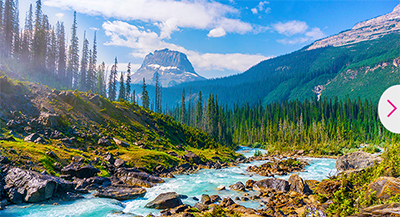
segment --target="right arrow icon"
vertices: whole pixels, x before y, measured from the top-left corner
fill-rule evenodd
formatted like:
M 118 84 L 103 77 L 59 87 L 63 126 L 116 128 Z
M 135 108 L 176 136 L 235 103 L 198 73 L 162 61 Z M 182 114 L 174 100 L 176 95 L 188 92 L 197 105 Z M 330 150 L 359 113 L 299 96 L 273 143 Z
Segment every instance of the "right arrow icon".
M 387 100 L 390 105 L 394 108 L 388 115 L 387 117 L 390 117 L 397 109 L 397 107 L 389 100 Z

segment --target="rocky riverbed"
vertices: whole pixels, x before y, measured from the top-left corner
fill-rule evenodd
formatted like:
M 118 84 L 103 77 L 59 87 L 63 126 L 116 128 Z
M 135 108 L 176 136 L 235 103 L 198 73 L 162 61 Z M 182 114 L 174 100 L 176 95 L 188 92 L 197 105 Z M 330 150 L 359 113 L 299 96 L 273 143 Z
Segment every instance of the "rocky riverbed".
M 129 168 L 121 167 L 114 170 L 111 178 L 93 177 L 83 177 L 77 178 L 77 174 L 69 181 L 64 181 L 73 188 L 68 188 L 67 193 L 60 193 L 53 191 L 58 197 L 43 198 L 42 202 L 31 204 L 23 200 L 21 205 L 9 205 L 0 215 L 11 216 L 15 215 L 24 216 L 46 216 L 50 215 L 57 216 L 73 215 L 86 216 L 108 216 L 141 215 L 145 216 L 150 213 L 157 215 L 171 215 L 182 216 L 184 212 L 186 216 L 191 216 L 190 212 L 198 210 L 204 212 L 217 211 L 221 208 L 227 208 L 233 212 L 246 213 L 246 215 L 256 215 L 264 213 L 274 213 L 278 214 L 283 210 L 287 213 L 304 211 L 307 204 L 312 204 L 316 199 L 311 193 L 316 184 L 331 173 L 335 173 L 335 159 L 318 159 L 306 158 L 309 164 L 295 175 L 291 174 L 269 178 L 245 170 L 251 166 L 260 166 L 270 162 L 270 157 L 263 156 L 254 161 L 248 162 L 248 159 L 240 159 L 229 167 L 217 164 L 214 169 L 198 169 L 203 168 L 213 168 L 206 163 L 196 164 L 188 169 L 177 172 L 182 169 L 165 170 L 161 168 L 157 169 L 151 174 L 136 168 Z M 243 148 L 239 151 L 248 157 L 255 154 L 253 149 Z M 158 178 L 159 174 L 170 174 L 175 178 Z M 86 165 L 76 166 L 75 170 L 80 171 Z M 58 195 L 66 195 L 70 198 L 63 198 Z M 22 195 L 26 197 L 27 191 L 23 191 Z M 192 157 L 196 158 L 192 153 L 187 153 Z M 35 174 L 41 177 L 47 175 Z M 84 199 L 78 199 L 81 194 Z M 14 189 L 21 189 L 15 186 Z M 74 163 L 79 165 L 79 161 Z M 311 179 L 315 181 L 305 181 Z M 64 201 L 77 199 L 73 201 Z

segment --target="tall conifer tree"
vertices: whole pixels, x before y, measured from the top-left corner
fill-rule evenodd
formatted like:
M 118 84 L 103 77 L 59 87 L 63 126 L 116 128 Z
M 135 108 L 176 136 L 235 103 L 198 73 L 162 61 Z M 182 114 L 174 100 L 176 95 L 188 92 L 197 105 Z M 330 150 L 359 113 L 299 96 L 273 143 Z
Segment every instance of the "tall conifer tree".
M 57 67 L 58 77 L 60 79 L 64 86 L 69 86 L 67 85 L 71 83 L 67 83 L 64 81 L 68 80 L 65 73 L 66 67 L 66 52 L 65 35 L 65 31 L 64 24 L 59 22 L 57 22 L 57 30 L 56 28 L 57 34 L 57 39 L 58 53 L 57 58 L 58 56 L 58 63 Z
M 86 30 L 84 33 L 83 45 L 81 61 L 80 68 L 81 66 L 80 73 L 80 90 L 85 91 L 87 90 L 87 78 L 88 78 L 87 74 L 88 64 L 89 52 L 88 50 L 89 42 L 86 37 Z
M 68 57 L 67 76 L 67 83 L 69 87 L 79 88 L 78 87 L 78 81 L 79 61 L 79 43 L 77 35 L 77 27 L 76 14 L 76 10 L 74 13 L 74 17 L 73 24 L 71 30 L 71 43 L 69 47 Z
M 128 63 L 127 72 L 126 87 L 126 94 L 125 99 L 128 101 L 132 100 L 131 99 L 131 95 L 130 97 L 131 93 L 131 63 Z
M 149 109 L 150 101 L 148 93 L 146 89 L 147 87 L 145 82 L 145 78 L 143 78 L 142 93 L 142 104 L 143 108 L 148 109 Z
M 117 58 L 115 58 L 115 62 L 111 69 L 109 80 L 109 88 L 108 86 L 109 92 L 109 98 L 111 101 L 115 101 L 116 97 L 116 85 L 117 67 Z

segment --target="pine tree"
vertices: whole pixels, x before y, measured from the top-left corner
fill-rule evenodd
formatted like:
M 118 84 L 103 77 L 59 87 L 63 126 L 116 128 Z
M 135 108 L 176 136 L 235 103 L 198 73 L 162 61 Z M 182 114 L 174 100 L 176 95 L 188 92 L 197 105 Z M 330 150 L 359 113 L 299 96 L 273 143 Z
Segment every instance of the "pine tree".
M 4 4 L 2 0 L 0 0 L 0 57 L 4 56 L 3 55 L 4 45 L 4 31 L 3 26 L 4 28 Z
M 33 13 L 32 4 L 30 4 L 29 10 L 26 15 L 25 22 L 25 24 L 22 36 L 21 51 L 21 59 L 25 64 L 29 66 L 31 64 L 32 58 L 31 47 L 32 49 L 33 29 Z
M 51 30 L 50 31 L 50 38 L 49 42 L 50 42 L 49 46 L 47 62 L 47 65 L 49 72 L 55 75 L 56 75 L 57 62 L 58 58 L 57 59 L 58 51 L 58 45 L 56 37 L 55 30 L 53 29 Z
M 13 56 L 15 60 L 19 60 L 21 53 L 21 43 L 20 38 L 19 19 L 19 1 L 17 0 L 13 3 L 14 11 L 14 15 L 13 22 L 14 20 L 13 33 Z
M 34 67 L 42 73 L 45 68 L 45 57 L 46 47 L 47 49 L 46 43 L 45 32 L 43 22 L 44 17 L 42 13 L 42 9 L 41 0 L 37 0 L 36 4 L 35 19 L 34 32 L 32 48 L 33 55 L 33 59 Z
M 71 30 L 72 37 L 71 38 L 71 43 L 69 47 L 68 57 L 67 76 L 67 80 L 66 78 L 67 83 L 67 87 L 71 87 L 78 88 L 78 80 L 79 60 L 79 49 L 78 44 L 79 42 L 77 36 L 77 29 L 76 14 L 76 10 L 74 13 L 74 19 L 73 24 Z
M 59 22 L 57 22 L 57 27 L 56 29 L 57 33 L 57 37 L 58 56 L 57 54 L 58 60 L 58 65 L 57 67 L 58 77 L 61 81 L 64 86 L 69 86 L 70 83 L 66 83 L 65 81 L 67 80 L 65 72 L 66 68 L 66 52 L 65 35 L 65 31 L 64 24 Z
M 126 92 L 124 78 L 123 73 L 121 70 L 120 79 L 120 87 L 119 92 L 118 101 L 121 101 L 119 102 L 126 100 Z
M 40 64 L 42 66 L 39 68 L 41 71 L 43 75 L 45 72 L 49 72 L 45 70 L 49 68 L 48 65 L 48 61 L 50 49 L 50 31 L 50 24 L 48 18 L 48 16 L 44 14 L 43 16 L 41 29 L 43 36 L 44 42 L 41 43 L 43 47 L 42 50 L 43 58 L 44 62 Z M 48 74 L 45 75 L 48 76 Z
M 97 85 L 96 90 L 98 94 L 104 97 L 106 94 L 105 87 L 106 89 L 104 74 L 105 76 L 105 64 L 103 61 L 102 63 L 99 67 L 97 75 Z
M 88 48 L 89 42 L 86 37 L 86 30 L 84 33 L 83 45 L 81 61 L 80 67 L 81 65 L 80 74 L 80 90 L 85 91 L 87 90 L 87 77 L 88 61 L 89 55 Z
M 109 87 L 108 85 L 109 92 L 108 96 L 111 101 L 115 101 L 116 97 L 116 84 L 117 66 L 117 58 L 115 58 L 115 62 L 111 69 L 109 80 Z
M 3 36 L 2 34 L 3 40 L 3 47 L 2 51 L 5 58 L 11 57 L 12 52 L 13 48 L 14 30 L 15 24 L 14 26 L 15 18 L 14 13 L 15 13 L 14 9 L 14 4 L 13 0 L 6 0 L 4 4 L 3 25 Z
M 160 113 L 162 112 L 161 107 L 161 95 L 162 87 L 160 83 L 158 69 L 156 72 L 156 77 L 155 94 L 155 112 Z
M 148 93 L 146 89 L 145 77 L 144 79 L 143 77 L 142 93 L 142 104 L 143 108 L 148 109 L 149 109 L 150 100 L 149 99 Z
M 202 125 L 203 113 L 202 109 L 203 109 L 202 95 L 201 90 L 198 95 L 198 102 L 196 108 L 196 121 L 195 125 L 196 127 L 200 127 L 200 129 Z
M 88 90 L 92 90 L 92 92 L 96 92 L 96 73 L 97 55 L 97 49 L 96 34 L 96 30 L 94 33 L 93 48 L 90 52 L 89 57 L 89 68 L 88 73 L 87 86 Z
M 136 97 L 135 90 L 133 90 L 131 97 L 131 102 L 134 104 L 136 104 Z
M 126 87 L 126 94 L 125 99 L 128 101 L 132 100 L 131 99 L 131 95 L 130 97 L 131 93 L 131 63 L 128 63 L 127 72 Z
M 185 91 L 183 88 L 182 97 L 180 111 L 180 121 L 182 124 L 186 124 L 186 112 L 185 97 Z

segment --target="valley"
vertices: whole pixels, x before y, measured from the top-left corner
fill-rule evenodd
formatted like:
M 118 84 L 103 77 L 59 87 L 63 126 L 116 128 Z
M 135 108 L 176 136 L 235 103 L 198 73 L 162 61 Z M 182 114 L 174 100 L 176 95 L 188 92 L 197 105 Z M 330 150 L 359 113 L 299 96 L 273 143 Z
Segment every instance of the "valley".
M 327 28 L 314 27 L 314 23 L 297 20 L 285 21 L 281 19 L 266 26 L 261 25 L 281 2 L 260 2 L 254 7 L 252 1 L 144 1 L 140 4 L 129 2 L 119 5 L 109 1 L 104 9 L 112 11 L 118 6 L 121 17 L 91 3 L 89 9 L 83 4 L 76 7 L 73 1 L 38 1 L 34 4 L 10 0 L 0 1 L 0 216 L 147 216 L 200 217 L 315 216 L 397 216 L 400 211 L 400 135 L 388 131 L 382 124 L 378 114 L 378 102 L 383 92 L 400 81 L 400 4 L 388 13 L 355 24 L 352 28 L 330 36 L 324 34 Z M 304 43 L 302 48 L 271 58 L 265 54 L 245 53 L 253 42 L 241 39 L 258 38 L 258 34 L 268 35 L 277 34 L 285 39 L 270 37 L 257 43 L 279 43 L 281 47 Z M 239 66 L 244 71 L 225 77 L 204 78 L 202 72 L 232 69 Z M 24 27 L 20 28 L 19 10 L 28 6 Z M 66 30 L 63 20 L 66 11 L 71 12 L 72 27 Z M 311 2 L 306 4 L 322 6 L 352 3 L 344 2 Z M 199 49 L 208 45 L 210 50 L 223 49 L 224 53 L 211 53 Z M 83 36 L 80 41 L 78 23 L 82 18 Z M 111 64 L 97 60 L 105 57 L 113 60 Z M 289 3 L 284 10 L 296 10 Z M 232 53 L 237 47 L 243 53 Z M 188 30 L 192 37 L 184 37 Z M 389 116 L 398 109 L 390 102 L 394 109 Z M 128 55 L 126 48 L 132 49 Z

